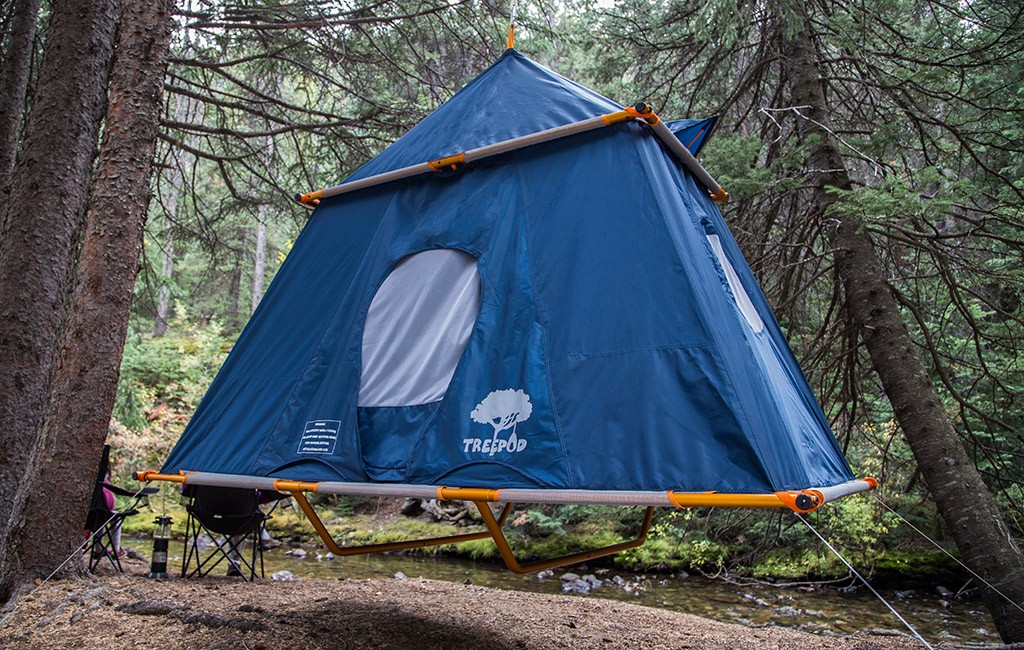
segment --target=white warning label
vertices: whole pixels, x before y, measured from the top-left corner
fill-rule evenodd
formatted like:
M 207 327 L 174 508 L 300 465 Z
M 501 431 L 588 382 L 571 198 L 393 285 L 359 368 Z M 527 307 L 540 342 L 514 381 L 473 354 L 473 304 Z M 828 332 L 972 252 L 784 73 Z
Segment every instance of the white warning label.
M 341 425 L 341 421 L 331 420 L 318 420 L 306 422 L 297 453 L 302 454 L 333 454 L 336 444 Z

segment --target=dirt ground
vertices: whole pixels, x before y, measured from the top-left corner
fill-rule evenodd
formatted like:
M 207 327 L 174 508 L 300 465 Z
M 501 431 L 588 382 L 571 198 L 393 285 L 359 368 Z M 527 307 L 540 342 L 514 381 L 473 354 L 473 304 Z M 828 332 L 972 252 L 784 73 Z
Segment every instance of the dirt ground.
M 364 579 L 332 580 L 306 579 L 246 583 L 237 578 L 207 577 L 200 580 L 149 580 L 143 575 L 147 567 L 142 561 L 128 561 L 125 575 L 107 573 L 96 578 L 48 582 L 20 600 L 0 623 L 0 647 L 12 649 L 73 648 L 77 650 L 147 648 L 203 650 L 228 649 L 456 649 L 641 648 L 645 649 L 726 648 L 817 650 L 833 649 L 896 650 L 920 647 L 908 638 L 864 634 L 843 638 L 827 638 L 780 628 L 753 628 L 608 600 L 524 593 L 421 579 L 368 580 Z

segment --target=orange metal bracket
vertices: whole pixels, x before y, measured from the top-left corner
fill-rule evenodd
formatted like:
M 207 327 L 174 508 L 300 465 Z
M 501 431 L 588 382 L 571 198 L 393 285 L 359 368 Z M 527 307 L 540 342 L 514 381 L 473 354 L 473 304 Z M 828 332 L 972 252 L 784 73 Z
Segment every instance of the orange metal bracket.
M 475 540 L 486 539 L 493 535 L 488 531 L 424 539 L 346 547 L 339 546 L 325 526 L 302 492 L 297 490 L 288 490 L 292 495 L 315 529 L 330 552 L 337 556 L 347 556 L 396 551 L 458 543 Z M 505 505 L 499 519 L 502 526 L 507 518 L 514 504 L 510 503 Z M 482 504 L 486 510 L 486 504 Z
M 185 484 L 188 474 L 183 473 L 179 474 L 162 474 L 154 470 L 136 471 L 136 479 L 139 481 L 147 482 L 155 480 L 160 481 L 164 481 Z
M 592 550 L 524 564 L 519 563 L 515 557 L 502 531 L 503 520 L 496 520 L 487 503 L 483 502 L 475 502 L 486 526 L 508 568 L 515 573 L 522 574 L 580 562 L 609 555 L 640 546 L 645 542 L 653 517 L 654 507 L 647 507 L 639 536 L 632 540 Z
M 434 171 L 441 171 L 447 169 L 456 170 L 459 164 L 465 164 L 465 153 L 461 153 L 436 160 L 428 161 L 427 165 Z

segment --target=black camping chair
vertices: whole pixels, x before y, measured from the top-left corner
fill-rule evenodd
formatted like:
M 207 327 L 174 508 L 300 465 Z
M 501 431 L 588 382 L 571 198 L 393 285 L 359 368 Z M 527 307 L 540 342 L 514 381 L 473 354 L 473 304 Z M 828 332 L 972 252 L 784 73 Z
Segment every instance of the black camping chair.
M 201 577 L 208 574 L 225 560 L 229 562 L 228 575 L 239 575 L 250 582 L 257 576 L 256 566 L 258 561 L 260 578 L 264 575 L 263 559 L 260 539 L 266 517 L 259 507 L 259 493 L 252 489 L 192 485 L 185 488 L 182 494 L 188 498 L 185 544 L 185 559 L 182 565 L 181 577 Z M 213 541 L 214 549 L 205 558 L 200 554 L 199 533 L 204 533 Z M 251 545 L 248 558 L 244 554 L 246 541 Z M 196 567 L 190 571 L 193 561 Z
M 110 447 L 105 445 L 103 450 L 85 523 L 84 530 L 89 536 L 86 546 L 88 553 L 88 570 L 93 573 L 103 558 L 107 558 L 116 572 L 124 572 L 115 544 L 115 533 L 125 519 L 138 513 L 141 500 L 158 492 L 158 488 L 150 487 L 134 492 L 114 485 L 107 481 Z M 103 493 L 104 488 L 119 496 L 135 498 L 128 508 L 117 511 L 108 508 Z

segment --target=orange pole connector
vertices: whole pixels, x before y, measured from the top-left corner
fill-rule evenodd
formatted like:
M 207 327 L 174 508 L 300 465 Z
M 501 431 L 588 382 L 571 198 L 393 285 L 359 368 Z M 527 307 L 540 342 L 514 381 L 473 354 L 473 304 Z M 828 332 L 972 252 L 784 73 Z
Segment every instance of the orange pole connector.
M 319 484 L 318 482 L 309 482 L 285 480 L 276 480 L 274 483 L 274 490 L 280 492 L 317 492 Z
M 136 480 L 147 482 L 150 481 L 165 481 L 177 483 L 186 483 L 187 474 L 162 474 L 153 470 L 142 471 L 136 472 Z
M 456 170 L 458 165 L 465 163 L 465 153 L 464 152 L 455 155 L 427 162 L 428 166 L 435 171 L 441 171 L 447 169 Z
M 514 24 L 510 23 L 507 36 L 506 49 L 514 49 Z
M 480 501 L 489 502 L 497 502 L 500 490 L 471 488 L 459 488 L 437 487 L 438 500 L 462 500 L 478 502 Z

